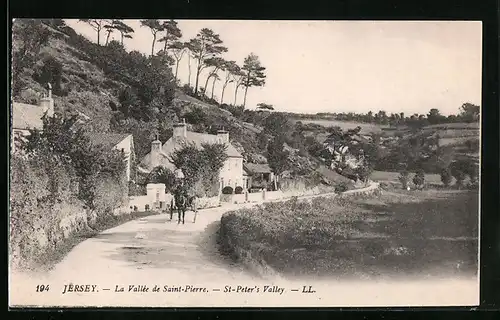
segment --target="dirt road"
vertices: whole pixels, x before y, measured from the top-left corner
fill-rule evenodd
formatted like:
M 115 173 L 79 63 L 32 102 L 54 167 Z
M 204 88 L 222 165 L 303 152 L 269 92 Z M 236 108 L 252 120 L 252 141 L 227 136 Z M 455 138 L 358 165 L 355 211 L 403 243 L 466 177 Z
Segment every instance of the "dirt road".
M 10 281 L 10 305 L 53 306 L 111 306 L 188 307 L 297 306 L 378 306 L 391 305 L 395 306 L 418 305 L 475 305 L 478 299 L 478 285 L 476 279 L 411 279 L 395 282 L 355 282 L 339 279 L 319 280 L 259 279 L 219 254 L 216 245 L 216 235 L 221 215 L 232 207 L 221 207 L 200 211 L 195 224 L 191 212 L 186 213 L 186 224 L 179 224 L 164 214 L 138 219 L 108 230 L 79 244 L 48 274 L 31 275 L 12 273 Z M 49 286 L 49 291 L 37 292 L 37 285 Z

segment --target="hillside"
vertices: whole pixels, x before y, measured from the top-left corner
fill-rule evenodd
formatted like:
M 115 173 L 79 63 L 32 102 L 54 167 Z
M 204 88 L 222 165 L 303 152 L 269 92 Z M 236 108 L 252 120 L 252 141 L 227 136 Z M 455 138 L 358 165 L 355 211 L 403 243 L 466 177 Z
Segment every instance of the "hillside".
M 122 112 L 124 102 L 121 95 L 137 82 L 132 76 L 131 72 L 117 71 L 108 66 L 98 65 L 101 60 L 109 59 L 106 55 L 113 55 L 112 48 L 100 47 L 81 36 L 68 26 L 57 28 L 44 23 L 43 27 L 49 31 L 49 41 L 41 47 L 40 52 L 33 67 L 26 68 L 20 73 L 19 78 L 25 86 L 13 97 L 14 101 L 37 104 L 42 93 L 44 81 L 40 75 L 46 72 L 47 65 L 60 65 L 61 72 L 55 72 L 50 68 L 52 78 L 57 78 L 60 84 L 57 90 L 53 90 L 55 111 L 64 114 L 78 114 L 88 120 L 87 125 L 88 130 L 100 132 L 128 132 L 133 133 L 137 155 L 139 159 L 150 151 L 150 142 L 154 137 L 155 128 L 160 128 L 160 139 L 164 141 L 171 135 L 172 124 L 185 117 L 190 130 L 201 132 L 211 132 L 222 127 L 229 131 L 232 142 L 248 162 L 266 162 L 266 148 L 259 147 L 258 136 L 262 130 L 260 126 L 247 122 L 216 105 L 202 101 L 185 93 L 181 88 L 175 88 L 164 118 L 159 122 L 128 118 Z M 315 170 L 321 164 L 313 157 L 304 153 L 291 152 L 289 162 L 302 176 L 310 178 L 315 171 L 323 178 L 315 181 L 322 181 L 327 183 L 346 182 L 345 178 L 332 171 L 321 170 L 322 174 Z M 145 59 L 137 52 L 135 60 Z M 102 59 L 95 55 L 102 54 Z M 110 58 L 111 63 L 117 62 Z

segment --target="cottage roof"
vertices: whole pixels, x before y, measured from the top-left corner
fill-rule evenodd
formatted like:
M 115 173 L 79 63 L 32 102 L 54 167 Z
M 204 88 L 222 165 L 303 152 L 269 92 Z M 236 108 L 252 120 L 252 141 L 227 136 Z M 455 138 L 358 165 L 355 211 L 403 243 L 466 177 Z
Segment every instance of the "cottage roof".
M 198 147 L 202 147 L 202 144 L 209 143 L 218 143 L 217 135 L 187 131 L 186 132 L 186 142 L 190 143 L 194 143 Z M 242 156 L 232 144 L 228 143 L 226 150 L 228 157 L 238 158 L 242 158 Z M 163 146 L 162 150 L 167 154 L 171 152 L 175 149 L 175 144 L 168 144 L 168 142 L 173 140 L 171 137 Z
M 130 135 L 131 134 L 123 133 L 112 133 L 92 132 L 88 132 L 86 135 L 89 137 L 90 141 L 93 145 L 101 145 L 105 147 L 110 149 L 117 145 L 118 144 Z
M 244 163 L 243 166 L 244 170 L 252 174 L 257 173 L 270 173 L 273 171 L 272 170 L 268 164 L 264 164 L 248 163 Z
M 12 104 L 12 128 L 15 129 L 43 129 L 43 122 L 42 118 L 44 114 L 44 110 L 41 106 L 22 103 L 14 102 Z
M 201 133 L 186 131 L 186 137 L 182 140 L 188 143 L 193 143 L 199 148 L 201 148 L 203 144 L 207 143 L 214 144 L 218 142 L 217 135 Z M 175 167 L 169 160 L 170 155 L 177 149 L 180 147 L 179 143 L 174 141 L 172 136 L 168 141 L 163 144 L 162 149 L 162 156 L 160 160 L 160 165 L 173 170 Z M 242 158 L 242 156 L 232 144 L 228 142 L 226 152 L 229 158 Z M 145 156 L 144 156 L 140 163 L 143 168 L 147 168 L 148 170 L 152 170 L 151 163 L 151 153 L 149 153 Z

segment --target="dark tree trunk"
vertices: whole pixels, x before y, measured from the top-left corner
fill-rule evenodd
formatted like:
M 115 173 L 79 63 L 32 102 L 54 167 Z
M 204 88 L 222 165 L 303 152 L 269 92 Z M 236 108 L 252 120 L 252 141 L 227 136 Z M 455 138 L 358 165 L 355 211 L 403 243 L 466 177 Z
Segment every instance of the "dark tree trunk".
M 97 44 L 100 45 L 100 30 L 98 30 L 97 33 Z
M 244 99 L 243 106 L 244 108 L 246 105 L 246 100 L 247 96 L 248 86 L 246 86 L 245 89 Z
M 188 54 L 188 86 L 191 87 L 191 56 L 189 51 Z
M 154 56 L 154 50 L 156 39 L 156 34 L 154 34 L 153 37 L 152 45 L 151 56 Z
M 177 83 L 178 71 L 180 60 L 177 60 L 176 65 L 175 74 L 174 78 L 176 84 Z
M 219 103 L 223 104 L 224 102 L 223 97 L 224 99 L 224 93 L 227 86 L 228 82 L 226 81 L 222 89 L 221 98 L 221 102 Z
M 239 87 L 240 86 L 236 86 L 234 98 L 234 102 L 233 105 L 236 106 L 237 99 L 237 95 Z
M 168 40 L 166 38 L 168 35 L 168 31 L 165 37 L 164 50 L 165 53 L 167 49 L 167 44 Z
M 121 32 L 121 44 L 123 47 L 124 38 L 124 34 L 125 33 Z
M 199 76 L 201 72 L 200 60 L 202 59 L 199 59 L 198 62 L 196 77 L 195 84 L 195 94 L 199 93 L 198 92 Z
M 109 42 L 109 38 L 111 33 L 111 31 L 108 31 L 107 34 L 106 40 L 106 44 L 105 45 L 107 46 Z
M 216 80 L 216 76 L 215 78 L 214 76 L 212 86 L 211 98 L 213 101 L 214 93 L 214 88 Z
M 209 74 L 206 80 L 204 88 L 204 93 L 207 94 L 207 89 L 208 83 L 210 79 L 212 76 L 212 74 Z

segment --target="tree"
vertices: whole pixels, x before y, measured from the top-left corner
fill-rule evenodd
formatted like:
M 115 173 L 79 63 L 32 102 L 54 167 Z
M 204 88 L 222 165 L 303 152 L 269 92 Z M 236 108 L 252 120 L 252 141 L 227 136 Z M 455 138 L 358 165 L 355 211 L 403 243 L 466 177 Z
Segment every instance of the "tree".
M 469 122 L 473 122 L 478 120 L 479 118 L 480 110 L 480 106 L 470 103 L 464 103 L 461 107 L 461 111 L 460 116 L 462 119 L 462 121 Z
M 403 189 L 407 189 L 408 187 L 409 180 L 410 178 L 410 174 L 407 170 L 403 170 L 398 177 L 398 179 L 402 185 Z
M 174 151 L 169 160 L 173 164 L 184 172 L 185 178 L 185 186 L 193 193 L 202 193 L 210 195 L 216 195 L 218 191 L 219 173 L 227 158 L 227 146 L 224 144 L 202 144 L 200 149 L 192 143 L 185 143 L 182 147 Z
M 104 27 L 104 28 L 106 31 L 106 39 L 105 46 L 107 46 L 109 42 L 109 40 L 111 33 L 115 30 L 115 26 L 112 24 L 106 24 Z
M 25 68 L 32 67 L 35 63 L 41 49 L 44 45 L 48 43 L 49 37 L 49 31 L 43 26 L 41 22 L 33 19 L 16 19 L 13 25 L 12 35 L 13 39 L 12 72 L 13 86 L 12 90 L 13 95 L 17 95 L 23 87 L 20 77 Z
M 258 103 L 257 105 L 257 109 L 262 110 L 274 110 L 274 109 L 273 105 L 264 103 Z
M 100 45 L 100 33 L 107 24 L 109 24 L 110 21 L 107 19 L 79 19 L 79 21 L 86 23 L 89 25 L 96 31 L 97 35 L 97 44 Z
M 224 67 L 225 61 L 223 58 L 219 57 L 213 57 L 205 60 L 205 63 L 207 67 L 212 67 L 212 69 L 209 73 L 206 80 L 204 88 L 204 91 L 206 94 L 207 90 L 207 86 L 210 79 L 217 76 L 217 72 Z
M 266 76 L 264 72 L 266 68 L 262 66 L 258 56 L 252 53 L 244 59 L 244 63 L 242 68 L 245 73 L 245 78 L 243 84 L 245 88 L 244 102 L 243 105 L 244 107 L 246 104 L 246 100 L 248 88 L 256 86 L 259 87 L 265 85 L 265 80 Z
M 216 74 L 212 76 L 213 82 L 212 81 L 211 97 L 212 101 L 214 98 L 214 90 L 215 82 L 220 80 L 220 78 L 218 74 Z
M 287 116 L 282 113 L 272 113 L 264 119 L 264 132 L 274 136 L 278 136 L 284 134 L 290 130 L 290 123 Z
M 234 82 L 232 78 L 232 74 L 237 71 L 239 67 L 237 65 L 235 61 L 225 61 L 221 68 L 221 70 L 225 71 L 225 76 L 222 88 L 222 90 L 220 102 L 222 105 L 224 102 L 224 96 L 225 90 L 228 84 Z
M 449 187 L 452 181 L 453 177 L 453 176 L 449 167 L 448 167 L 441 169 L 440 175 L 442 183 L 447 187 Z
M 161 24 L 159 20 L 155 19 L 146 19 L 144 20 L 140 20 L 141 26 L 148 27 L 150 30 L 153 36 L 151 51 L 151 56 L 154 56 L 154 52 L 156 40 L 158 32 L 163 31 L 164 26 Z
M 52 57 L 47 57 L 44 61 L 40 71 L 35 73 L 35 78 L 41 85 L 46 86 L 49 82 L 52 86 L 54 94 L 59 95 L 62 93 L 61 83 L 62 79 L 62 74 L 63 68 L 61 63 Z
M 427 119 L 430 124 L 438 124 L 444 122 L 445 117 L 441 115 L 439 110 L 435 108 L 432 108 L 427 115 Z
M 153 168 L 153 169 L 149 174 L 147 179 L 148 183 L 161 183 L 165 184 L 167 190 L 172 190 L 175 185 L 176 179 L 176 178 L 173 172 L 169 169 L 162 166 L 160 166 Z
M 289 153 L 284 148 L 284 137 L 280 135 L 274 137 L 268 144 L 267 149 L 267 158 L 269 165 L 272 169 L 275 174 L 279 176 L 285 171 L 289 168 L 289 160 L 288 162 Z
M 412 180 L 415 185 L 420 189 L 422 188 L 425 182 L 425 174 L 423 170 L 419 169 L 415 174 L 413 180 Z
M 166 52 L 169 47 L 170 43 L 177 41 L 182 37 L 182 33 L 179 27 L 177 22 L 173 20 L 167 20 L 169 21 L 164 21 L 162 25 L 163 26 L 163 30 L 161 31 L 165 31 L 165 35 L 157 41 L 162 42 L 164 42 L 164 46 L 163 51 L 165 51 Z
M 460 160 L 451 164 L 450 168 L 452 174 L 455 179 L 455 183 L 458 188 L 461 188 L 465 179 L 467 176 L 467 172 L 469 165 L 464 161 L 460 161 Z
M 124 38 L 128 38 L 131 39 L 132 37 L 132 35 L 130 34 L 134 33 L 134 29 L 127 25 L 127 24 L 120 20 L 113 20 L 112 24 L 116 30 L 120 32 L 121 36 L 121 43 L 123 47 L 124 42 Z
M 475 138 L 477 139 L 470 139 L 465 142 L 465 145 L 468 151 L 472 153 L 479 152 L 480 148 L 480 143 L 479 139 Z
M 177 82 L 178 70 L 180 62 L 187 49 L 185 46 L 185 43 L 178 41 L 174 41 L 176 42 L 172 42 L 169 46 L 169 48 L 173 55 L 175 60 L 175 70 L 174 79 L 177 84 Z
M 43 130 L 36 129 L 30 130 L 30 134 L 25 139 L 20 141 L 20 148 L 25 151 L 28 157 L 43 157 L 47 161 L 51 161 L 51 159 L 57 159 L 61 165 L 71 168 L 74 172 L 79 180 L 79 197 L 90 209 L 95 209 L 97 205 L 96 200 L 99 196 L 96 183 L 104 176 L 110 177 L 119 181 L 124 182 L 125 172 L 125 159 L 123 153 L 117 150 L 112 150 L 100 145 L 95 145 L 91 143 L 83 128 L 75 126 L 79 118 L 75 117 L 63 117 L 56 113 L 53 117 L 44 116 L 43 121 Z
M 195 94 L 199 93 L 198 92 L 199 86 L 199 78 L 201 71 L 209 66 L 205 63 L 206 59 L 215 57 L 219 55 L 224 52 L 227 52 L 227 48 L 222 45 L 223 42 L 220 38 L 220 36 L 210 29 L 206 28 L 202 28 L 196 36 L 188 42 L 188 47 L 197 61 L 196 75 L 195 86 Z
M 243 83 L 245 79 L 245 73 L 241 69 L 237 64 L 232 72 L 232 76 L 234 85 L 235 86 L 234 99 L 233 105 L 237 105 L 237 94 L 240 87 L 243 86 Z

